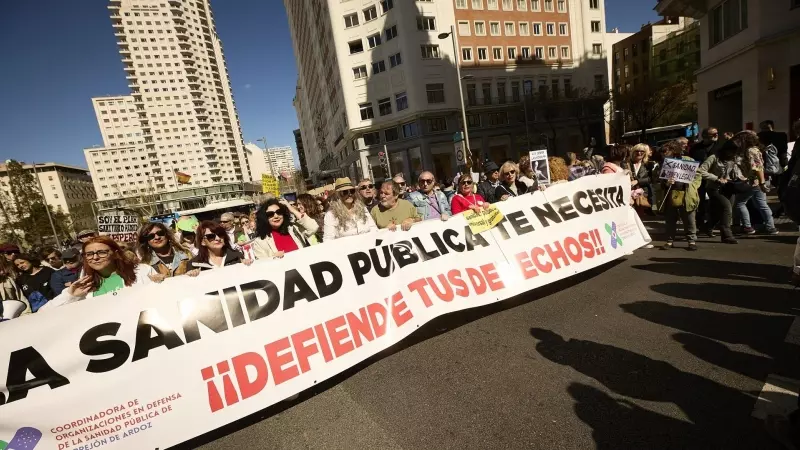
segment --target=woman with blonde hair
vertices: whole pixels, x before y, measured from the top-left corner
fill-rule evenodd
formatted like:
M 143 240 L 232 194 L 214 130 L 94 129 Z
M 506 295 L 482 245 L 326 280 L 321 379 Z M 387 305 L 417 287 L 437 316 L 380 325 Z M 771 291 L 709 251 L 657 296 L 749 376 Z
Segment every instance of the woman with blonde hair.
M 518 165 L 511 161 L 503 163 L 500 169 L 500 183 L 495 190 L 495 198 L 499 201 L 505 201 L 512 197 L 516 197 L 524 194 L 528 192 L 532 192 L 538 189 L 538 179 L 533 179 L 534 183 L 529 187 L 522 181 L 517 178 L 518 174 L 520 173 Z
M 627 162 L 627 167 L 630 172 L 631 179 L 636 181 L 635 187 L 643 190 L 643 195 L 637 196 L 635 202 L 638 212 L 652 214 L 652 208 L 649 199 L 652 198 L 651 183 L 651 174 L 648 168 L 649 162 L 650 147 L 645 143 L 639 143 L 632 147 L 628 153 Z
M 325 215 L 323 222 L 324 226 L 323 238 L 324 242 L 348 236 L 352 236 L 377 231 L 377 227 L 372 217 L 367 210 L 349 178 L 338 178 L 335 183 L 335 191 L 329 199 L 329 208 Z

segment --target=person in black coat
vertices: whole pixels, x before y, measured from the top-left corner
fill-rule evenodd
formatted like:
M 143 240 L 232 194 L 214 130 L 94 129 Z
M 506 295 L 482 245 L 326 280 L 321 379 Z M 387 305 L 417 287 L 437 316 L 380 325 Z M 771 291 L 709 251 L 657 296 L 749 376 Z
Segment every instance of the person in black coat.
M 253 260 L 245 259 L 242 253 L 233 249 L 227 232 L 220 224 L 210 221 L 202 221 L 197 228 L 196 239 L 196 247 L 199 253 L 189 263 L 189 273 L 195 270 L 202 271 L 242 263 L 249 266 Z
M 535 179 L 533 184 L 529 187 L 523 182 L 518 179 L 520 171 L 516 163 L 510 161 L 503 164 L 500 170 L 500 183 L 496 188 L 494 194 L 495 201 L 504 201 L 510 198 L 519 196 L 529 192 L 533 192 L 539 189 L 538 180 Z
M 500 182 L 500 169 L 496 163 L 490 161 L 484 164 L 484 172 L 486 176 L 486 180 L 478 184 L 478 195 L 484 198 L 485 201 L 489 203 L 494 203 L 498 200 L 495 197 L 495 191 Z

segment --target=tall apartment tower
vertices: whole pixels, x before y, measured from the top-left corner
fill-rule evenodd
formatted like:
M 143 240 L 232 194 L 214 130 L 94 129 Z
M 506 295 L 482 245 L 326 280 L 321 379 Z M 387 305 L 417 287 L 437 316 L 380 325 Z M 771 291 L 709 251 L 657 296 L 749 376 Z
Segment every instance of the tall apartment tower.
M 110 0 L 108 8 L 131 93 L 116 100 L 124 104 L 124 112 L 116 105 L 108 105 L 109 98 L 95 98 L 93 101 L 105 147 L 85 149 L 88 166 L 92 172 L 99 200 L 148 192 L 174 191 L 187 186 L 179 184 L 176 171 L 192 176 L 188 186 L 206 186 L 219 183 L 249 181 L 250 177 L 243 146 L 242 136 L 223 53 L 208 0 Z M 120 179 L 120 167 L 137 175 L 130 179 Z M 123 164 L 122 150 L 126 156 L 128 164 Z M 125 129 L 123 119 L 131 125 Z

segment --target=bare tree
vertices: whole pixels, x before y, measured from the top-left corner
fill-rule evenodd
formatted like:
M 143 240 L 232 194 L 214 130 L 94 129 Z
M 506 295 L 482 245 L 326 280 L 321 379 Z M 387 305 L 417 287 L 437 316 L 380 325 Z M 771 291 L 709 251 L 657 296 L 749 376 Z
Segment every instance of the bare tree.
M 625 121 L 635 129 L 641 130 L 640 142 L 646 142 L 646 130 L 658 126 L 670 125 L 689 109 L 688 95 L 692 92 L 692 83 L 684 82 L 673 84 L 661 84 L 654 81 L 647 81 L 629 89 L 624 89 L 613 94 L 614 109 L 622 112 Z

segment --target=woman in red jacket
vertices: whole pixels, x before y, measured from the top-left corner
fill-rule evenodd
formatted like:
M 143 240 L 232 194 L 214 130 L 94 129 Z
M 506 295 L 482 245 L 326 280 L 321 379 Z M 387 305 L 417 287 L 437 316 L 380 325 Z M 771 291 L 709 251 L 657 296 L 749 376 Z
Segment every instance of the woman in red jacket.
M 451 210 L 454 215 L 471 209 L 476 211 L 481 209 L 488 205 L 485 200 L 481 195 L 474 193 L 474 183 L 470 175 L 466 174 L 459 178 L 458 185 L 458 192 L 451 200 Z

